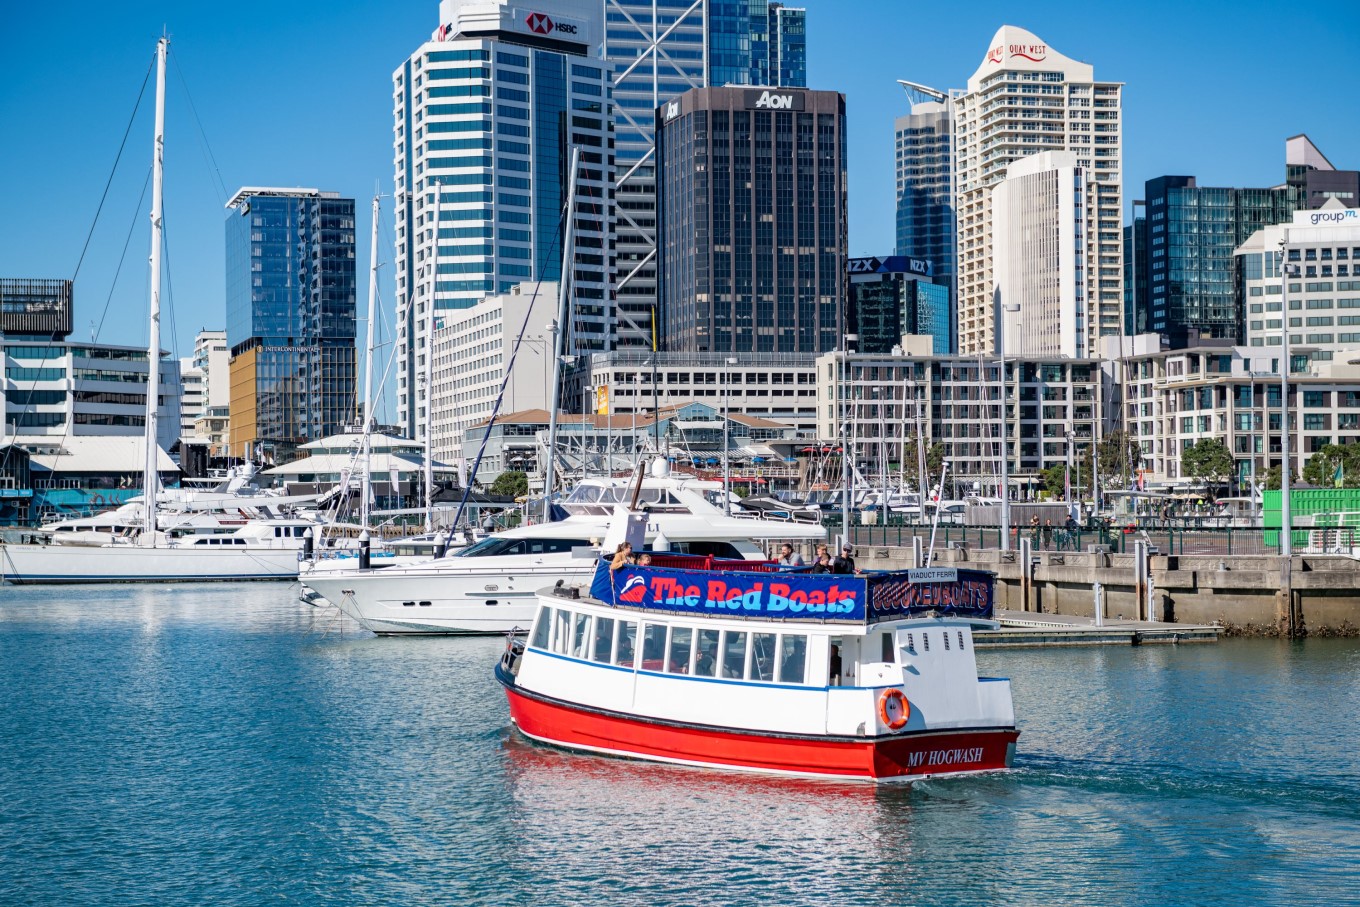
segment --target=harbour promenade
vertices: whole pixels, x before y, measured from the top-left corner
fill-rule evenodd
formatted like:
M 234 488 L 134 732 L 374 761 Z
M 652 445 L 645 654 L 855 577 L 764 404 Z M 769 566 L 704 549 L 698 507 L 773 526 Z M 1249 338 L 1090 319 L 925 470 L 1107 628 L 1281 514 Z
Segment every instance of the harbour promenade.
M 1117 553 L 1092 544 L 1096 550 L 1043 548 L 1022 536 L 1017 548 L 976 547 L 958 539 L 944 547 L 937 538 L 933 566 L 964 566 L 996 572 L 996 607 L 1034 615 L 1064 615 L 1094 618 L 1099 595 L 1105 616 L 1183 625 L 1218 625 L 1228 636 L 1360 636 L 1360 560 L 1347 554 L 1302 554 L 1286 559 L 1274 554 L 1166 553 L 1142 538 Z M 868 541 L 868 534 L 855 534 L 857 564 L 867 570 L 905 569 L 924 563 L 929 537 L 909 536 L 907 545 L 886 545 Z

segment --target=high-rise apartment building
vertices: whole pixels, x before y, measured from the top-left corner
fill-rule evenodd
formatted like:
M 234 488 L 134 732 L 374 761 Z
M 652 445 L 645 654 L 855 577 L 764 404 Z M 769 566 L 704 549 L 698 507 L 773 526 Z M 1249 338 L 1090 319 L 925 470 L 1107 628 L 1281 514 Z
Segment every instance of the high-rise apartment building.
M 825 352 L 841 345 L 847 244 L 845 98 L 838 92 L 733 87 L 692 89 L 656 111 L 662 123 L 657 141 L 659 260 L 664 349 L 691 352 Z
M 806 86 L 806 43 L 805 10 L 763 0 L 737 2 L 714 0 L 605 0 L 605 57 L 614 79 L 614 111 L 617 169 L 616 306 L 617 316 L 614 346 L 621 348 L 650 348 L 653 344 L 653 313 L 657 304 L 656 125 L 654 111 L 686 90 L 708 86 L 755 85 L 798 87 Z
M 995 349 L 994 298 L 996 269 L 992 223 L 992 190 L 1006 175 L 1008 166 L 1021 158 L 1044 151 L 1073 151 L 1088 181 L 1086 191 L 1094 216 L 1088 227 L 1089 242 L 1077 261 L 1087 289 L 1083 325 L 1089 350 L 1098 349 L 1098 336 L 1118 334 L 1122 309 L 1121 83 L 1095 81 L 1092 66 L 1064 57 L 1028 31 L 1008 24 L 997 31 L 979 68 L 968 81 L 967 89 L 954 100 L 955 128 L 958 283 L 958 337 L 960 353 L 990 353 Z
M 1094 199 L 1087 191 L 1089 177 L 1074 152 L 1048 151 L 1021 158 L 1007 167 L 1006 177 L 992 188 L 992 244 L 995 317 L 1004 325 L 1003 344 L 1006 355 L 1088 358 L 1094 356 L 1085 322 L 1089 309 L 1084 255 L 1092 244 L 1090 233 Z
M 953 318 L 952 287 L 955 270 L 955 230 L 952 176 L 952 120 L 949 102 L 929 100 L 913 104 L 910 115 L 895 120 L 896 212 L 896 255 L 931 261 L 936 281 L 950 287 L 949 316 Z M 936 350 L 941 355 L 953 350 Z
M 73 308 L 73 281 L 64 279 L 0 278 L 0 332 L 7 336 L 43 338 L 54 340 L 64 339 L 72 330 Z
M 462 309 L 526 281 L 555 281 L 561 278 L 563 213 L 574 177 L 573 262 L 570 277 L 571 311 L 562 348 L 582 354 L 607 349 L 610 337 L 612 167 L 609 77 L 599 57 L 601 26 L 598 5 L 587 0 L 545 0 L 529 11 L 503 0 L 442 0 L 439 27 L 394 73 L 394 132 L 397 240 L 397 407 L 399 424 L 415 439 L 426 440 L 432 420 L 429 390 L 424 385 L 429 314 Z M 578 171 L 568 176 L 573 148 L 580 151 Z
M 299 445 L 340 431 L 354 419 L 356 296 L 354 200 L 314 189 L 244 187 L 229 200 L 226 227 L 226 336 L 230 359 L 230 455 L 282 462 L 291 459 Z

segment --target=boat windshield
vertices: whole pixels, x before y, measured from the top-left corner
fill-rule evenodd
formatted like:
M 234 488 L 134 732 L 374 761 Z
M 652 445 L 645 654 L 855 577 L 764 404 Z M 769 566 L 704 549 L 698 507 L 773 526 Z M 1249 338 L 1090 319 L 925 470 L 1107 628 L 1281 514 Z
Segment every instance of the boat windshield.
M 556 538 L 499 538 L 491 537 L 452 553 L 452 557 L 482 557 L 529 554 L 570 553 L 574 548 L 587 546 L 591 543 L 586 539 Z

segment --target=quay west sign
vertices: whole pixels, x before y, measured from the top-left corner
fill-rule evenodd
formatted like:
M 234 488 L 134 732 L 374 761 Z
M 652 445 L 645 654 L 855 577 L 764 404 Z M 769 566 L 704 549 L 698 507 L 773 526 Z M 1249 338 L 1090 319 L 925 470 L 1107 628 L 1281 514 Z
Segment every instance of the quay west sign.
M 805 110 L 805 94 L 801 92 L 763 89 L 744 91 L 744 105 L 746 109 L 793 110 L 800 111 Z
M 1018 58 L 1036 63 L 1045 61 L 1047 53 L 1047 47 L 1043 44 L 1003 44 L 990 49 L 985 60 L 986 64 L 1001 64 L 1006 61 Z

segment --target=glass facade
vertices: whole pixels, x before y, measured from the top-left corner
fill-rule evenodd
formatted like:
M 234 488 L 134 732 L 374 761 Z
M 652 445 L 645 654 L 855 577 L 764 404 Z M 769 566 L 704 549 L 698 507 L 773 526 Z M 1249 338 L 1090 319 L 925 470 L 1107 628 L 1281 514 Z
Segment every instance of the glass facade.
M 951 182 L 951 119 L 944 103 L 926 102 L 913 106 L 913 114 L 896 119 L 896 255 L 926 259 L 932 263 L 937 280 L 948 288 L 951 296 L 956 252 L 955 215 Z M 948 316 L 952 321 L 954 308 L 946 301 Z
M 260 454 L 280 462 L 289 458 L 298 445 L 342 430 L 354 418 L 356 297 L 354 201 L 329 194 L 264 189 L 259 194 L 239 193 L 226 223 L 227 271 L 227 341 L 231 357 L 231 453 L 240 456 Z
M 1224 338 L 1243 343 L 1244 329 L 1242 314 L 1238 309 L 1234 281 L 1234 250 L 1262 226 L 1289 221 L 1303 194 L 1298 188 L 1246 189 L 1197 187 L 1194 177 L 1166 176 L 1146 182 L 1147 232 L 1145 262 L 1147 330 L 1167 335 L 1173 347 L 1185 346 L 1194 330 L 1203 338 Z
M 818 352 L 836 349 L 840 340 L 846 242 L 845 194 L 846 180 L 844 97 L 834 92 L 803 92 L 788 96 L 795 109 L 774 111 L 754 107 L 762 92 L 724 88 L 693 90 L 676 101 L 676 113 L 663 124 L 658 140 L 658 164 L 661 174 L 659 251 L 665 350 L 697 352 Z
M 801 87 L 806 86 L 806 41 L 805 10 L 757 0 L 605 0 L 606 60 L 614 75 L 614 110 L 616 153 L 620 183 L 617 190 L 618 218 L 615 251 L 617 266 L 617 315 L 614 348 L 650 348 L 653 342 L 652 319 L 657 297 L 655 109 L 695 87 L 756 84 Z M 666 35 L 654 45 L 653 35 Z
M 848 282 L 847 333 L 856 335 L 855 351 L 867 354 L 889 354 L 900 344 L 902 335 L 932 336 L 932 355 L 950 355 L 952 341 L 948 286 L 926 280 L 899 270 L 891 270 L 871 275 L 852 276 Z

